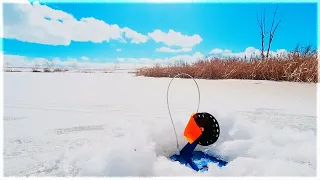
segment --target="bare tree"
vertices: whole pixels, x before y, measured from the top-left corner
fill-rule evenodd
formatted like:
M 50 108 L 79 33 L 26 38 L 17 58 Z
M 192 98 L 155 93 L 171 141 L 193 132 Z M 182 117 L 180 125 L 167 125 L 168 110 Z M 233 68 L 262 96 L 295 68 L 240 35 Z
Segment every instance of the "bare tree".
M 275 19 L 277 12 L 278 8 L 278 4 L 273 14 L 272 22 L 270 30 L 268 33 L 269 33 L 269 37 L 268 46 L 266 57 L 267 58 L 269 57 L 271 45 L 274 38 L 275 33 L 278 28 L 283 16 L 283 14 L 282 14 L 280 19 L 275 25 Z M 257 18 L 260 29 L 261 35 L 261 55 L 263 61 L 265 57 L 264 54 L 264 41 L 266 32 L 265 29 L 266 21 L 265 23 L 266 16 L 266 12 L 265 9 L 263 14 L 261 14 L 260 20 L 257 15 Z
M 40 67 L 40 66 L 37 60 L 36 62 L 35 60 L 34 65 L 34 69 L 39 69 Z
M 51 72 L 51 69 L 55 68 L 54 67 L 54 63 L 55 62 L 46 60 L 45 62 L 44 60 L 44 67 L 45 65 L 44 71 L 47 72 Z
M 267 53 L 267 59 L 269 55 L 269 54 L 272 41 L 274 37 L 274 35 L 277 29 L 278 28 L 283 16 L 283 14 L 282 14 L 280 19 L 276 25 L 274 26 L 275 21 L 275 17 L 278 9 L 278 4 L 274 12 L 272 23 L 271 28 L 269 34 L 269 41 Z
M 49 61 L 45 60 L 44 63 L 45 68 L 44 69 L 45 72 L 49 72 L 50 70 L 50 68 Z
M 10 64 L 9 62 L 6 62 L 5 65 L 6 68 L 9 68 Z
M 266 15 L 266 11 L 265 9 L 263 15 L 262 13 L 259 20 L 258 13 L 257 16 L 257 20 L 260 28 L 261 40 L 261 56 L 263 61 L 264 59 L 264 46 L 265 30 L 265 25 Z
M 38 70 L 40 67 L 39 62 L 38 61 L 34 61 L 34 67 L 32 68 L 32 72 L 41 72 Z
M 45 61 L 44 64 L 45 62 L 45 67 L 49 69 L 52 68 L 54 68 L 54 62 L 52 61 Z
M 77 69 L 77 63 L 78 62 L 74 61 L 71 66 L 72 66 L 73 69 Z
M 55 61 L 50 61 L 50 66 L 49 64 L 50 68 L 52 68 L 53 69 L 55 65 L 54 62 Z
M 119 67 L 119 61 L 116 59 L 114 62 L 114 70 L 118 69 Z

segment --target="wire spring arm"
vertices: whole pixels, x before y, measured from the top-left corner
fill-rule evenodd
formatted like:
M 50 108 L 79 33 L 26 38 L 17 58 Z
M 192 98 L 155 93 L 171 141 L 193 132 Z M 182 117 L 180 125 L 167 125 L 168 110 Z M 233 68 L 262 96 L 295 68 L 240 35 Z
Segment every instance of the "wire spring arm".
M 174 79 L 182 75 L 185 75 L 191 78 L 192 78 L 195 83 L 197 87 L 198 93 L 198 103 L 196 113 L 198 113 L 200 102 L 200 92 L 198 84 L 194 78 L 190 75 L 185 73 L 180 73 L 178 74 L 172 78 L 168 86 L 167 91 L 167 105 L 169 114 L 173 128 L 175 133 L 177 149 L 177 152 L 179 155 L 180 151 L 178 139 L 177 133 L 174 125 L 170 109 L 169 104 L 169 89 L 171 84 Z

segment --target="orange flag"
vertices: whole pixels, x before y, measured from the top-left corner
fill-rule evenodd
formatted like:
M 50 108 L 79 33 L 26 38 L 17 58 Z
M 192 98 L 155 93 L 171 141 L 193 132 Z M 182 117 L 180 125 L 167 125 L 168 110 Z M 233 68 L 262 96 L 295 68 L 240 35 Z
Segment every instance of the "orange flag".
M 202 130 L 201 129 L 196 123 L 194 117 L 195 113 L 194 112 L 191 116 L 189 121 L 186 127 L 184 132 L 184 136 L 191 145 L 202 133 Z

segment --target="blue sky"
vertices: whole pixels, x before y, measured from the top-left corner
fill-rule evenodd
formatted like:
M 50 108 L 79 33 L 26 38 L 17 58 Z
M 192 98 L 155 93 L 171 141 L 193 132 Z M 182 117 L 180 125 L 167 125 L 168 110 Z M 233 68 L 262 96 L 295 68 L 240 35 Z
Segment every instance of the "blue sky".
M 152 4 L 143 3 L 139 4 L 109 3 L 44 3 L 31 5 L 21 4 L 3 5 L 4 17 L 4 27 L 3 50 L 4 54 L 24 57 L 28 59 L 41 58 L 49 60 L 58 59 L 62 61 L 97 62 L 101 63 L 119 61 L 119 62 L 142 61 L 165 61 L 175 57 L 189 60 L 216 52 L 231 52 L 239 55 L 247 53 L 257 52 L 261 44 L 259 28 L 257 23 L 256 14 L 262 12 L 265 8 L 267 12 L 267 30 L 270 26 L 271 20 L 276 4 L 268 3 L 234 3 L 176 4 Z M 311 44 L 317 46 L 317 4 L 285 3 L 279 3 L 277 21 L 283 13 L 282 21 L 275 35 L 271 50 L 275 52 L 280 49 L 290 51 L 299 43 L 303 45 Z

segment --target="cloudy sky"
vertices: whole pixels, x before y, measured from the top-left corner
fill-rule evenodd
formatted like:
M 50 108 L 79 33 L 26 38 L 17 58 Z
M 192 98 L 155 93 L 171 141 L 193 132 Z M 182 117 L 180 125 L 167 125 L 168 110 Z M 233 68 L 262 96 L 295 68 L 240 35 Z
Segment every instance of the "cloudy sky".
M 69 64 L 75 62 L 81 64 L 111 64 L 115 62 L 149 64 L 155 62 L 168 62 L 176 60 L 194 61 L 208 55 L 249 56 L 254 53 L 259 54 L 260 42 L 259 28 L 256 15 L 266 9 L 267 17 L 267 28 L 270 27 L 275 4 L 260 3 L 250 4 L 241 3 L 233 4 L 229 3 L 181 4 L 149 4 L 143 3 L 139 4 L 117 3 L 42 3 L 25 1 L 25 3 L 3 5 L 4 26 L 2 50 L 4 55 L 4 61 L 9 63 L 13 66 L 31 64 L 35 61 L 53 61 L 57 64 Z M 282 21 L 275 35 L 271 50 L 276 53 L 282 53 L 293 49 L 297 43 L 317 45 L 316 26 L 317 4 L 291 4 L 279 3 L 277 21 L 283 13 Z

